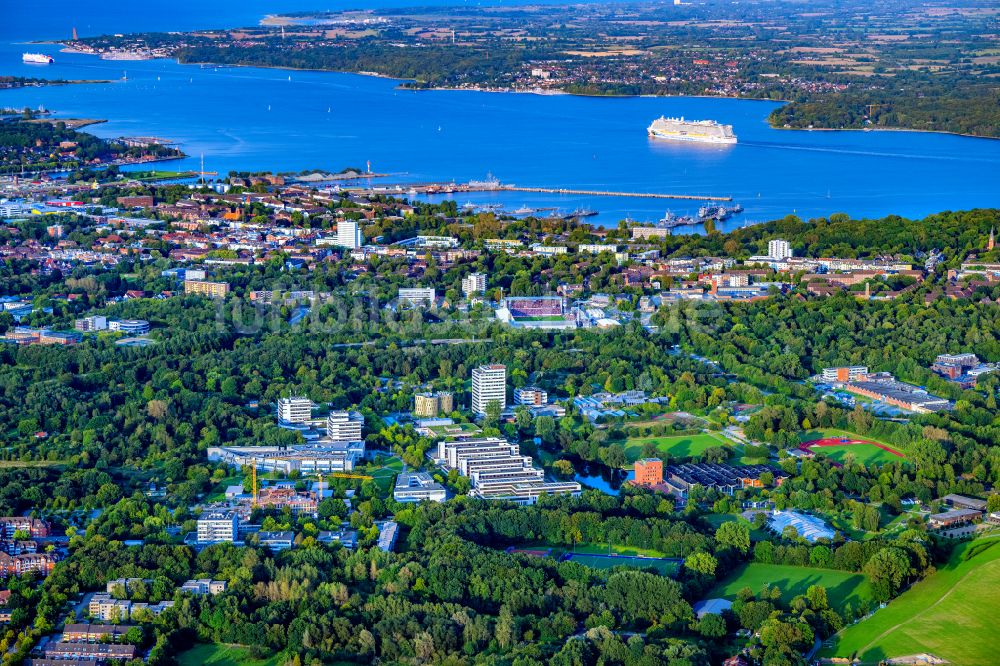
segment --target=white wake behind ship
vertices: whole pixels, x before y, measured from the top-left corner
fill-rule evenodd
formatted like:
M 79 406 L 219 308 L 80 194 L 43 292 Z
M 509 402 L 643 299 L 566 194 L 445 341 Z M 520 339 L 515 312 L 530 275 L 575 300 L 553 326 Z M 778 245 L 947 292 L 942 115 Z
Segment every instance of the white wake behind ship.
M 723 125 L 711 120 L 692 121 L 682 118 L 668 118 L 661 116 L 648 127 L 648 135 L 654 138 L 668 140 L 718 144 L 734 144 L 738 142 L 731 125 Z
M 39 64 L 50 64 L 54 62 L 54 59 L 50 56 L 45 54 L 31 53 L 23 53 L 22 60 L 24 63 Z

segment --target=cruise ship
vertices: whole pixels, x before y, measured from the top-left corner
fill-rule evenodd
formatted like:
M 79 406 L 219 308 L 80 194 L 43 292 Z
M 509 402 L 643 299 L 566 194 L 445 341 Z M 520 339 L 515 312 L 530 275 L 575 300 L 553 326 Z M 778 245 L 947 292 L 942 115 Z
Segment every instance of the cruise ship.
M 682 118 L 667 118 L 661 116 L 648 127 L 649 136 L 660 139 L 718 144 L 736 144 L 737 140 L 731 125 L 722 125 L 712 120 L 693 121 Z
M 54 59 L 50 56 L 45 54 L 31 53 L 23 53 L 22 60 L 24 63 L 41 64 L 50 64 L 54 62 Z

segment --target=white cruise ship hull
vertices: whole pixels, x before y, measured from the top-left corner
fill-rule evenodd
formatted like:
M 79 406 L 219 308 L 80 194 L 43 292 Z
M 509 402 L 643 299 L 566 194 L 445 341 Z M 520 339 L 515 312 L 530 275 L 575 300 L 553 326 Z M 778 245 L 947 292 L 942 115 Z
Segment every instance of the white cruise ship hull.
M 728 137 L 722 137 L 702 135 L 692 135 L 686 134 L 666 133 L 655 130 L 649 130 L 649 136 L 658 139 L 676 141 L 716 144 L 724 144 L 729 145 L 738 143 L 736 136 Z

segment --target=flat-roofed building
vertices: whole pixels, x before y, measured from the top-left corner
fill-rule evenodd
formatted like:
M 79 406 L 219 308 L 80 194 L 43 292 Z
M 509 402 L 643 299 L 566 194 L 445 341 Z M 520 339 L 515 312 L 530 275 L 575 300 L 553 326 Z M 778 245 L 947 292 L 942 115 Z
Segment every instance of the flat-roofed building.
M 514 389 L 513 393 L 514 403 L 516 405 L 538 406 L 545 405 L 548 401 L 548 397 L 547 392 L 540 388 L 532 386 Z
M 291 531 L 262 531 L 257 533 L 257 537 L 259 546 L 268 548 L 275 552 L 291 549 L 294 545 L 295 533 Z
M 309 421 L 312 417 L 312 410 L 314 405 L 310 399 L 305 397 L 288 397 L 277 400 L 277 418 L 281 421 L 287 423 L 303 423 Z
M 228 283 L 202 280 L 184 280 L 184 293 L 188 294 L 203 295 L 215 298 L 225 298 L 229 292 L 229 287 Z
M 108 320 L 108 330 L 112 331 L 116 331 L 131 335 L 141 335 L 149 333 L 150 329 L 150 325 L 147 320 L 137 319 L 126 319 L 122 320 Z
M 635 462 L 634 467 L 634 482 L 637 484 L 651 486 L 663 483 L 663 463 L 661 459 L 657 458 L 643 458 Z
M 253 466 L 262 471 L 289 474 L 293 471 L 298 471 L 305 475 L 320 473 L 350 472 L 365 455 L 365 442 L 361 440 L 353 441 L 320 439 L 316 443 L 290 446 L 211 447 L 206 451 L 209 461 L 221 461 L 235 467 L 246 466 Z
M 333 411 L 328 414 L 326 428 L 328 437 L 333 440 L 357 441 L 362 439 L 362 432 L 364 424 L 364 418 L 360 413 L 351 411 Z
M 398 502 L 418 502 L 425 501 L 444 502 L 447 496 L 444 486 L 434 480 L 428 472 L 403 472 L 398 474 L 393 493 L 393 499 Z
M 434 288 L 429 288 L 416 287 L 412 288 L 399 288 L 397 297 L 400 305 L 427 306 L 433 305 L 436 299 L 436 293 Z
M 498 403 L 501 410 L 505 409 L 507 405 L 506 398 L 506 366 L 499 364 L 488 364 L 472 369 L 472 402 L 471 406 L 473 413 L 480 416 L 485 415 L 487 406 L 493 402 Z
M 831 367 L 822 369 L 822 377 L 825 382 L 846 382 L 856 380 L 868 374 L 868 366 L 842 366 L 840 367 Z
M 474 272 L 464 277 L 462 281 L 462 288 L 463 292 L 467 298 L 475 295 L 484 293 L 487 285 L 487 277 L 485 273 Z
M 136 658 L 138 654 L 138 648 L 134 645 L 123 644 L 70 642 L 48 642 L 42 650 L 46 658 L 64 660 L 78 659 L 89 661 L 93 663 L 101 663 L 111 660 L 130 661 Z
M 215 580 L 214 579 L 190 579 L 180 586 L 179 590 L 185 592 L 197 595 L 216 595 L 225 592 L 227 588 L 227 582 L 223 580 Z
M 228 511 L 208 511 L 197 519 L 197 541 L 201 544 L 208 544 L 224 542 L 236 543 L 239 532 L 239 518 L 236 512 Z
M 62 637 L 63 641 L 78 642 L 95 642 L 107 640 L 117 640 L 123 637 L 131 627 L 130 625 L 114 625 L 79 623 L 65 624 Z
M 956 508 L 977 510 L 980 511 L 985 511 L 987 507 L 987 501 L 956 494 L 949 494 L 941 499 L 949 506 Z
M 417 393 L 414 397 L 414 415 L 422 417 L 434 417 L 438 415 L 440 408 L 440 403 L 437 394 L 433 393 Z

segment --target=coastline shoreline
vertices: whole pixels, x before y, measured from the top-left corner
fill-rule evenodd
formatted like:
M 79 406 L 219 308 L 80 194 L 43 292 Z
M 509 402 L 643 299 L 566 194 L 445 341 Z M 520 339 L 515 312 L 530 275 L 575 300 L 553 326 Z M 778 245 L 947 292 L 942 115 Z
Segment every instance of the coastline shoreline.
M 195 61 L 185 62 L 176 57 L 168 58 L 181 65 L 190 65 L 278 70 L 284 70 L 296 72 L 321 72 L 362 76 L 398 81 L 397 89 L 416 92 L 463 92 L 498 93 L 549 96 L 572 96 L 586 98 L 632 99 L 673 99 L 682 98 L 731 100 L 765 102 L 788 104 L 791 100 L 777 100 L 747 97 L 711 95 L 610 95 L 574 93 L 562 90 L 534 89 L 492 89 L 484 87 L 450 87 L 444 86 L 422 87 L 413 87 L 401 85 L 412 80 L 370 71 L 348 71 L 325 69 L 292 67 L 279 65 L 225 64 Z M 950 135 L 966 138 L 1000 140 L 1000 137 L 965 133 L 949 130 L 933 130 L 913 128 L 851 128 L 817 127 L 812 128 L 778 127 L 765 119 L 771 129 L 795 131 L 864 132 L 909 132 Z M 102 57 L 99 53 L 74 51 L 81 54 Z M 65 42 L 51 42 L 66 46 Z

